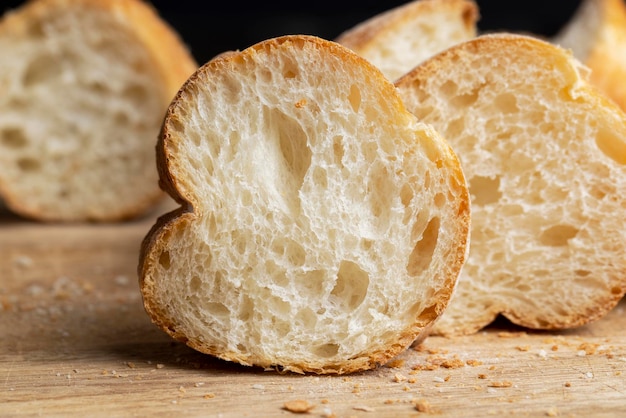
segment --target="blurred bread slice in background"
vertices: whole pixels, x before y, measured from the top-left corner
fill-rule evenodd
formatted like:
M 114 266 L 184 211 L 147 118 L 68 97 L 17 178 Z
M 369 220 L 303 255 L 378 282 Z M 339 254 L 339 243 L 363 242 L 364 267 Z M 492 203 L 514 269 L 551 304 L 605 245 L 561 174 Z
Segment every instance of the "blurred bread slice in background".
M 340 34 L 336 40 L 370 61 L 380 69 L 389 80 L 395 80 L 429 57 L 455 44 L 476 37 L 476 23 L 479 17 L 478 8 L 472 0 L 415 0 L 396 7 L 373 17 Z
M 139 0 L 33 0 L 5 14 L 0 22 L 0 87 L 0 195 L 11 210 L 25 217 L 45 221 L 115 221 L 139 216 L 154 206 L 164 195 L 159 188 L 154 149 L 165 111 L 176 91 L 198 66 L 180 37 L 149 4 Z

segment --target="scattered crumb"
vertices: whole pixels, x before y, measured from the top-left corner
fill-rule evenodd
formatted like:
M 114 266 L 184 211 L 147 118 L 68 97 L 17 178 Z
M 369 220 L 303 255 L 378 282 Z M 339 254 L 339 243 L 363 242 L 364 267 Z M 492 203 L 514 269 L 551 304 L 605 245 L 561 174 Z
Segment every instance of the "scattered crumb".
M 564 386 L 567 387 L 571 387 L 571 383 L 569 382 L 565 382 Z
M 399 373 L 396 373 L 394 376 L 394 377 L 393 381 L 397 383 L 403 382 L 407 380 L 407 377 Z
M 376 410 L 372 408 L 367 406 L 354 406 L 353 409 L 355 410 L 367 412 L 373 412 Z
M 487 377 L 487 375 L 485 374 L 481 374 L 483 373 L 477 375 L 478 379 L 486 379 Z
M 114 280 L 116 284 L 121 286 L 125 286 L 129 284 L 129 279 L 127 276 L 121 275 L 119 275 L 115 277 Z
M 158 363 L 156 366 L 157 369 L 162 369 L 166 366 L 163 364 L 162 364 Z
M 305 400 L 298 400 L 288 401 L 283 404 L 283 409 L 284 409 L 290 412 L 297 413 L 307 413 L 312 410 L 316 406 Z
M 198 382 L 194 384 L 194 387 L 200 387 L 204 385 L 206 383 L 202 382 Z
M 512 382 L 508 381 L 493 381 L 495 382 L 490 382 L 488 385 L 488 387 L 497 388 L 507 388 L 512 386 Z
M 528 345 L 524 345 L 526 346 L 516 346 L 516 349 L 519 351 L 526 352 L 530 350 L 530 346 Z
M 296 102 L 294 105 L 297 108 L 302 108 L 307 105 L 307 100 L 303 98 Z
M 417 382 L 417 378 L 413 377 L 409 377 L 407 381 L 412 384 Z
M 19 267 L 24 268 L 30 267 L 33 265 L 33 261 L 30 257 L 23 255 L 19 255 L 21 256 L 17 256 L 14 260 L 15 265 Z
M 546 416 L 553 417 L 555 417 L 559 415 L 558 409 L 555 407 L 550 407 L 546 412 Z
M 595 354 L 599 346 L 600 345 L 586 342 L 581 344 L 578 347 L 578 349 L 584 351 L 586 355 L 590 355 Z
M 559 346 L 555 344 L 555 346 L 554 344 L 551 348 L 552 351 L 557 351 L 559 350 Z
M 483 362 L 475 359 L 469 359 L 471 360 L 467 360 L 466 363 L 469 367 L 470 366 L 474 367 L 479 366 L 483 364 Z
M 134 369 L 136 367 L 134 363 L 132 362 L 127 362 L 126 364 L 128 368 Z
M 329 400 L 327 399 L 321 399 L 320 402 L 322 404 L 329 404 Z
M 425 413 L 430 413 L 432 410 L 430 403 L 426 400 L 425 399 L 421 399 L 419 400 L 414 400 L 413 403 L 414 406 L 417 411 Z
M 528 334 L 525 332 L 500 332 L 496 335 L 500 338 L 515 338 L 525 336 Z
M 449 369 L 453 369 L 460 368 L 465 366 L 465 363 L 461 360 L 457 358 L 443 361 L 441 364 L 442 367 Z
M 252 389 L 259 390 L 264 390 L 265 388 L 265 386 L 261 384 L 253 384 L 252 387 Z
M 400 359 L 394 359 L 396 360 L 392 360 L 385 365 L 386 367 L 391 368 L 399 368 L 404 366 L 405 362 L 404 360 Z
M 213 393 L 208 393 L 203 396 L 204 399 L 210 399 L 215 398 L 215 394 Z

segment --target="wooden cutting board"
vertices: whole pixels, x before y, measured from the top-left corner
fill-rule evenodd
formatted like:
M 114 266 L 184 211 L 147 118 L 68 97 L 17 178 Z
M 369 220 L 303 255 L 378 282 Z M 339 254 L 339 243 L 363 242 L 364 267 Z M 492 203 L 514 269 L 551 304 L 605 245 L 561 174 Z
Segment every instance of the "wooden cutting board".
M 172 340 L 151 323 L 143 309 L 137 283 L 136 268 L 140 243 L 157 215 L 133 222 L 110 225 L 44 225 L 20 219 L 5 212 L 0 215 L 0 417 L 61 416 L 109 417 L 144 416 L 249 417 L 293 416 L 297 413 L 285 409 L 285 403 L 300 400 L 310 408 L 306 414 L 315 417 L 428 417 L 519 416 L 626 417 L 626 318 L 624 301 L 604 319 L 579 329 L 562 332 L 530 332 L 501 321 L 476 335 L 451 338 L 431 337 L 418 347 L 410 348 L 396 360 L 378 370 L 346 376 L 326 376 L 283 374 L 235 365 L 208 357 Z

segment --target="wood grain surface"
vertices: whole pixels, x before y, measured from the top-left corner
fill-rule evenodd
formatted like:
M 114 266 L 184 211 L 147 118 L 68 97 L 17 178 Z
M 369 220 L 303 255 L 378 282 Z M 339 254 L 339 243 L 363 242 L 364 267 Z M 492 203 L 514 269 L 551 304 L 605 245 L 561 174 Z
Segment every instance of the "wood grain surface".
M 514 416 L 615 417 L 626 416 L 626 318 L 624 301 L 605 318 L 579 329 L 555 333 L 527 331 L 500 321 L 476 335 L 454 338 L 430 337 L 417 347 L 411 348 L 383 368 L 347 376 L 326 376 L 283 374 L 235 365 L 208 357 L 170 339 L 150 322 L 142 307 L 136 272 L 139 244 L 155 220 L 155 216 L 128 223 L 105 225 L 45 225 L 17 218 L 5 212 L 0 215 L 0 417 L 46 416 L 125 417 L 129 416 L 268 417 L 310 416 L 315 417 L 453 417 Z M 296 413 L 297 406 L 307 412 Z

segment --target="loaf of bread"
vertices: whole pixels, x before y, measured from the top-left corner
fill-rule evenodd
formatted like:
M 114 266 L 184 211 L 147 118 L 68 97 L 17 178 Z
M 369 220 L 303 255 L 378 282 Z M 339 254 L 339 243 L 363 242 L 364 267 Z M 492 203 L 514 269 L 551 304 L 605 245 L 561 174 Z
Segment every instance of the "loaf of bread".
M 356 52 L 378 67 L 389 80 L 395 80 L 426 59 L 455 44 L 476 37 L 476 25 L 479 15 L 477 6 L 473 0 L 413 0 L 371 18 L 345 31 L 337 37 L 336 41 Z
M 176 92 L 197 66 L 189 51 L 171 27 L 165 23 L 151 6 L 138 0 L 32 0 L 17 9 L 7 12 L 0 22 L 0 87 L 0 195 L 10 209 L 26 217 L 46 221 L 114 221 L 137 216 L 147 211 L 164 195 L 158 186 L 154 150 L 165 111 Z
M 238 53 L 224 54 L 204 64 L 183 86 L 168 110 L 156 152 L 162 186 L 182 205 L 180 209 L 159 219 L 143 242 L 139 268 L 140 284 L 146 312 L 161 329 L 197 350 L 233 362 L 288 371 L 339 374 L 373 368 L 391 359 L 422 335 L 446 307 L 466 255 L 469 230 L 469 196 L 458 159 L 436 131 L 419 121 L 405 109 L 393 86 L 373 65 L 339 44 L 311 36 L 291 35 L 263 41 Z
M 432 125 L 443 135 L 460 158 L 472 198 L 472 226 L 470 252 L 451 303 L 434 328 L 434 332 L 448 335 L 473 333 L 490 323 L 500 313 L 521 326 L 539 329 L 558 329 L 578 326 L 604 316 L 623 296 L 626 289 L 626 230 L 623 226 L 626 208 L 626 116 L 615 104 L 591 85 L 584 77 L 587 73 L 571 53 L 547 42 L 520 35 L 482 35 L 436 55 L 396 82 L 397 88 L 406 106 L 422 121 Z
M 624 0 L 584 0 L 571 20 L 551 41 L 572 50 L 576 58 L 591 70 L 589 80 L 616 102 L 626 111 L 626 5 Z

